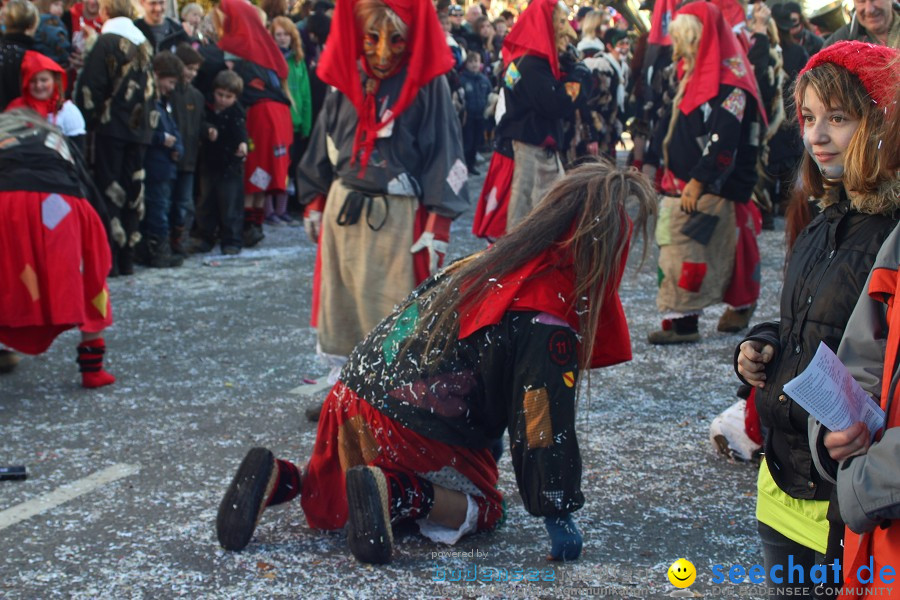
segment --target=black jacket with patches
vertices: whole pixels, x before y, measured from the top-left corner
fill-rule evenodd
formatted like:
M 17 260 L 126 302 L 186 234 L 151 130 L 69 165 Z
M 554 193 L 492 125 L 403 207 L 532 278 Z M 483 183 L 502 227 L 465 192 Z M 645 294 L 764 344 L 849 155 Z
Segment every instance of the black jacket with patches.
M 780 321 L 758 324 L 743 341 L 758 340 L 775 347 L 775 356 L 766 369 L 766 389 L 756 391 L 756 403 L 762 425 L 766 432 L 764 451 L 773 478 L 782 490 L 794 498 L 828 500 L 833 486 L 822 479 L 813 464 L 808 441 L 807 423 L 808 413 L 783 392 L 783 386 L 806 368 L 821 342 L 836 351 L 851 313 L 861 293 L 880 246 L 896 224 L 896 220 L 888 216 L 862 214 L 850 208 L 850 201 L 844 197 L 841 201 L 828 207 L 803 230 L 794 246 L 786 271 L 781 300 Z M 735 372 L 737 368 L 738 346 L 735 351 Z
M 501 93 L 505 94 L 506 102 L 506 112 L 501 119 L 496 130 L 496 137 L 523 142 L 530 145 L 556 149 L 561 148 L 563 137 L 563 120 L 573 118 L 575 106 L 571 98 L 567 93 L 564 81 L 556 79 L 547 60 L 538 56 L 526 55 L 511 62 L 507 68 L 501 81 Z
M 554 318 L 535 312 L 508 312 L 498 324 L 485 327 L 463 340 L 455 340 L 433 369 L 424 366 L 425 340 L 410 337 L 428 301 L 417 298 L 435 282 L 432 277 L 410 295 L 410 300 L 379 324 L 355 350 L 341 373 L 341 381 L 379 411 L 423 436 L 452 445 L 486 449 L 508 429 L 514 471 L 526 510 L 536 516 L 556 516 L 570 513 L 582 507 L 584 499 L 580 486 L 582 464 L 575 429 L 575 400 L 578 371 L 574 330 Z
M 88 131 L 121 140 L 127 143 L 148 144 L 155 124 L 151 122 L 151 114 L 155 109 L 155 88 L 151 67 L 152 49 L 148 41 L 137 46 L 124 37 L 109 32 L 99 36 L 93 48 L 86 58 L 84 67 L 75 86 L 74 101 L 84 116 Z
M 732 201 L 743 203 L 748 201 L 758 178 L 756 166 L 760 133 L 759 116 L 755 99 L 742 89 L 728 85 L 720 85 L 718 96 L 687 114 L 679 113 L 669 146 L 669 167 L 676 177 L 684 181 L 694 178 L 704 184 L 704 192 L 718 195 Z M 667 124 L 669 118 L 667 114 L 661 121 Z M 659 155 L 663 155 L 660 147 Z

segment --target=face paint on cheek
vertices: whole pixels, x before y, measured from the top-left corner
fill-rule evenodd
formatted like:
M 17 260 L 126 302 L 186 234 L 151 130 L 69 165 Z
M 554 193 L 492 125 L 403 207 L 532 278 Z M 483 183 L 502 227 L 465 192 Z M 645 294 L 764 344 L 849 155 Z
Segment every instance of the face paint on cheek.
M 820 172 L 824 178 L 831 180 L 841 179 L 844 172 L 844 168 L 843 164 L 831 164 L 823 165 L 815 156 L 811 143 L 803 136 L 803 144 L 806 151 L 819 168 Z

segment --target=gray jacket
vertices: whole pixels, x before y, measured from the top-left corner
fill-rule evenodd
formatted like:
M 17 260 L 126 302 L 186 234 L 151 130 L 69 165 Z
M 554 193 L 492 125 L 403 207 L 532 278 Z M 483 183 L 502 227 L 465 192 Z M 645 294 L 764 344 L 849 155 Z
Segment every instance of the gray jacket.
M 837 483 L 838 502 L 842 518 L 853 531 L 859 533 L 870 531 L 884 521 L 900 518 L 900 427 L 887 430 L 882 439 L 871 446 L 866 454 L 848 459 L 839 464 L 830 457 L 822 441 L 827 430 L 810 416 L 809 423 L 810 445 L 815 466 L 824 479 Z M 887 305 L 870 297 L 867 292 L 872 277 L 871 272 L 863 292 L 847 324 L 837 355 L 864 390 L 880 403 L 888 324 L 886 317 Z M 896 271 L 900 262 L 900 227 L 894 229 L 883 245 L 876 259 L 873 271 L 880 268 Z M 900 374 L 896 371 L 892 376 L 895 381 Z M 888 409 L 893 401 L 893 397 L 888 399 Z M 893 383 L 889 389 L 893 390 L 897 387 Z

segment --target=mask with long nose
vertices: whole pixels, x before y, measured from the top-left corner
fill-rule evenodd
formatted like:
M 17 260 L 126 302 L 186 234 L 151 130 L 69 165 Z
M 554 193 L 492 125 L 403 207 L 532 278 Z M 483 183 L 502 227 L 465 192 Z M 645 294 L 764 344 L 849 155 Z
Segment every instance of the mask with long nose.
M 384 79 L 394 74 L 407 59 L 407 40 L 405 35 L 397 29 L 390 19 L 369 19 L 370 25 L 364 26 L 363 37 L 363 49 L 366 61 L 372 74 L 377 78 Z

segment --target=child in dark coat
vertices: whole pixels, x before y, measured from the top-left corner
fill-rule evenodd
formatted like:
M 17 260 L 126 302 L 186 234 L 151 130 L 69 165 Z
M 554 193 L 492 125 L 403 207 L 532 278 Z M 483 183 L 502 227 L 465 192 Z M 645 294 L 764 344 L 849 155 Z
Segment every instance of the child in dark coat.
M 195 184 L 195 172 L 197 165 L 201 138 L 205 138 L 209 125 L 205 121 L 205 100 L 203 94 L 191 84 L 204 58 L 186 42 L 178 45 L 175 53 L 184 65 L 183 77 L 170 95 L 170 100 L 176 122 L 179 128 L 184 148 L 184 152 L 177 164 L 177 175 L 173 186 L 171 208 L 169 215 L 170 239 L 173 253 L 186 256 L 184 244 L 194 218 L 195 206 L 194 194 Z
M 467 55 L 465 63 L 465 69 L 460 75 L 461 84 L 465 92 L 465 102 L 466 114 L 463 126 L 463 138 L 464 154 L 469 174 L 478 174 L 475 169 L 476 163 L 476 152 L 483 137 L 485 128 L 485 120 L 484 113 L 492 87 L 490 81 L 482 71 L 482 62 L 481 55 L 476 52 L 472 52 Z
M 157 54 L 152 61 L 157 90 L 156 112 L 159 116 L 155 123 L 151 116 L 151 125 L 155 125 L 144 161 L 146 175 L 145 184 L 145 200 L 146 212 L 141 227 L 142 240 L 136 251 L 136 262 L 156 268 L 180 267 L 184 259 L 171 254 L 169 235 L 169 214 L 171 209 L 172 191 L 177 171 L 177 162 L 185 152 L 179 130 L 171 111 L 168 98 L 183 75 L 184 65 L 173 53 L 166 51 Z
M 209 125 L 200 163 L 201 197 L 197 205 L 194 237 L 192 252 L 209 252 L 218 238 L 221 242 L 222 253 L 228 255 L 240 254 L 242 246 L 243 218 L 243 185 L 244 161 L 248 151 L 246 123 L 244 110 L 237 101 L 243 90 L 243 82 L 240 76 L 229 70 L 223 70 L 214 79 L 213 104 L 207 106 L 206 119 Z

